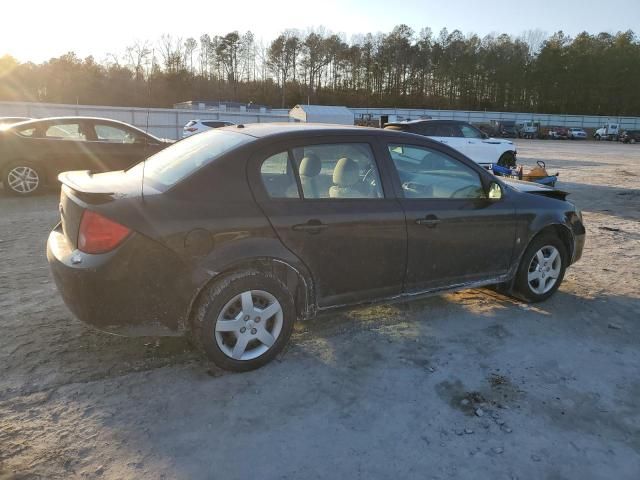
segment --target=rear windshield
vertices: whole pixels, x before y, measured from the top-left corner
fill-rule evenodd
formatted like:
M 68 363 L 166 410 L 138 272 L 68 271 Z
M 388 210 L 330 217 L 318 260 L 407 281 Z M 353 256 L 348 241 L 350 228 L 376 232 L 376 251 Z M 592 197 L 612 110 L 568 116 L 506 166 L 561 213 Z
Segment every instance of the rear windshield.
M 144 162 L 139 163 L 126 172 L 131 175 L 141 175 L 143 163 L 145 180 L 149 180 L 165 187 L 170 187 L 232 149 L 256 139 L 254 137 L 230 131 L 212 130 L 182 140 L 170 146 L 150 157 Z

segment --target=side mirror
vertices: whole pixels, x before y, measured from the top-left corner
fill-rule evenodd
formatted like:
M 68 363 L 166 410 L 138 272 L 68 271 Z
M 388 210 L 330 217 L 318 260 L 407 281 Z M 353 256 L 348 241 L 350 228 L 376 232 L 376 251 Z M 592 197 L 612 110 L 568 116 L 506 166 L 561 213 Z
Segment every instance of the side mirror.
M 501 185 L 496 182 L 492 181 L 489 186 L 488 192 L 488 196 L 489 200 L 495 201 L 501 199 L 503 195 L 503 191 Z
M 489 137 L 489 135 L 487 133 L 483 132 L 481 132 L 482 138 L 484 139 L 488 139 Z

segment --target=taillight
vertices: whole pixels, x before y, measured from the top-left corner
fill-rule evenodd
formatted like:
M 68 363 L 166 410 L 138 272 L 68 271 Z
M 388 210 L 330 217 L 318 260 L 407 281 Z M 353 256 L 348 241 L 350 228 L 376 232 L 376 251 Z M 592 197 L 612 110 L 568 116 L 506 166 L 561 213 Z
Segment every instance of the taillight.
M 186 128 L 185 126 L 184 130 L 189 132 L 193 132 L 197 131 L 197 128 L 193 127 Z
M 86 253 L 93 254 L 105 253 L 117 247 L 130 233 L 130 229 L 103 216 L 90 210 L 84 210 L 79 228 L 78 241 L 78 249 Z

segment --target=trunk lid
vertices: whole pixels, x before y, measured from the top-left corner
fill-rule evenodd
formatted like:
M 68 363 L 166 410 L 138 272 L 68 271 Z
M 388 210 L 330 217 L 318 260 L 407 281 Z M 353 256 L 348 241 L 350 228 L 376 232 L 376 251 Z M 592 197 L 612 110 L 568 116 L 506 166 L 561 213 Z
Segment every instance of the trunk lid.
M 60 197 L 59 208 L 63 232 L 70 245 L 75 249 L 77 245 L 79 228 L 83 213 L 85 209 L 102 210 L 105 205 L 121 199 L 140 197 L 141 189 L 141 177 L 132 175 L 126 175 L 121 171 L 93 174 L 89 171 L 71 171 L 61 173 L 57 178 L 62 184 Z M 145 183 L 144 191 L 145 196 L 159 193 L 157 190 Z

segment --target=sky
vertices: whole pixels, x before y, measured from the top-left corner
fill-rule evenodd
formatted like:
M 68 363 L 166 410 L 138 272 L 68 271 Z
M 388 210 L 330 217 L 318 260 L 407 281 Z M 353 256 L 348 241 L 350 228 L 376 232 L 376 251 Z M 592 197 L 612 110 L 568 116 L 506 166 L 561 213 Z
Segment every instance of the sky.
M 458 29 L 465 33 L 476 33 L 482 36 L 491 33 L 506 33 L 518 35 L 525 31 L 539 29 L 550 34 L 560 29 L 571 36 L 585 30 L 591 33 L 633 30 L 640 34 L 640 0 L 617 0 L 612 8 L 602 8 L 602 0 L 563 0 L 552 2 L 542 2 L 518 0 L 422 0 L 314 0 L 238 0 L 234 1 L 200 0 L 159 0 L 151 1 L 129 0 L 66 0 L 59 2 L 47 0 L 12 1 L 2 0 L 0 4 L 0 55 L 9 54 L 21 61 L 40 62 L 73 50 L 80 57 L 92 55 L 99 61 L 111 54 L 121 55 L 127 46 L 137 41 L 149 40 L 155 42 L 165 33 L 184 38 L 191 36 L 197 39 L 201 34 L 222 35 L 234 30 L 242 32 L 249 30 L 266 44 L 286 28 L 305 30 L 322 26 L 328 31 L 345 35 L 347 39 L 358 33 L 390 32 L 395 25 L 405 23 L 417 32 L 428 26 L 437 34 L 444 26 L 450 31 Z

